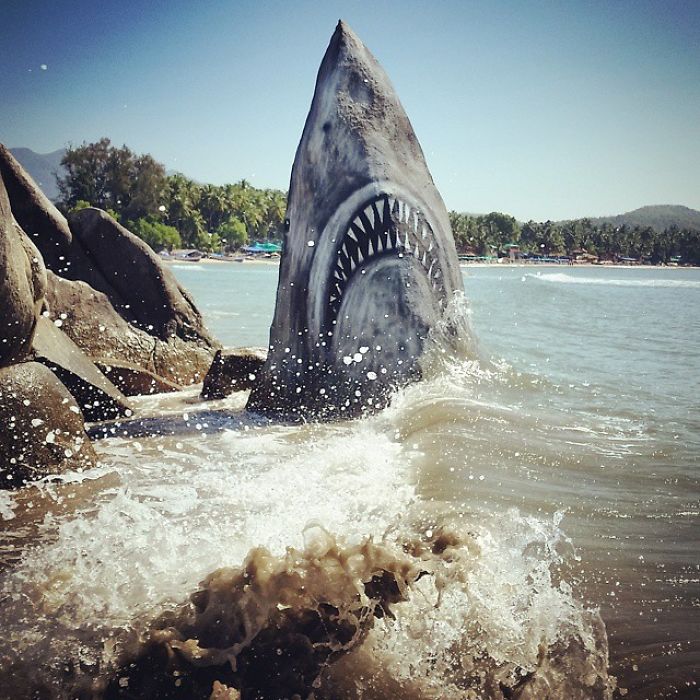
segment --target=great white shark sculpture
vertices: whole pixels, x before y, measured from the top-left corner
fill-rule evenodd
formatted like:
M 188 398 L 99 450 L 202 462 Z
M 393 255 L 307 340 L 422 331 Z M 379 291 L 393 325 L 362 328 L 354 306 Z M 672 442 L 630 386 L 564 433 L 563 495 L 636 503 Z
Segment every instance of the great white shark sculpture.
M 396 387 L 421 377 L 420 359 L 428 336 L 456 291 L 464 288 L 446 208 L 433 182 L 413 128 L 384 70 L 346 23 L 340 21 L 335 30 L 319 70 L 313 99 L 293 165 L 288 199 L 286 229 L 273 322 L 270 331 L 269 354 L 248 401 L 247 409 L 283 419 L 329 418 L 353 415 L 385 405 Z

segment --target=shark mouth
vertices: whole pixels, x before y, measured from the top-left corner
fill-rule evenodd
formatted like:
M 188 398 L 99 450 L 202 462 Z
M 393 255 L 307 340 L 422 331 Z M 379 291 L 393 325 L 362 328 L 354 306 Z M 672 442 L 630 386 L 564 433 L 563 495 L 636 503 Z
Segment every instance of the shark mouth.
M 411 256 L 422 268 L 440 311 L 445 307 L 447 295 L 438 256 L 437 245 L 433 229 L 421 210 L 398 197 L 387 194 L 380 194 L 358 208 L 353 216 L 337 248 L 337 259 L 331 273 L 325 327 L 329 328 L 336 324 L 344 299 L 344 294 L 350 283 L 356 275 L 365 273 L 370 265 L 377 259 L 390 257 L 399 260 Z

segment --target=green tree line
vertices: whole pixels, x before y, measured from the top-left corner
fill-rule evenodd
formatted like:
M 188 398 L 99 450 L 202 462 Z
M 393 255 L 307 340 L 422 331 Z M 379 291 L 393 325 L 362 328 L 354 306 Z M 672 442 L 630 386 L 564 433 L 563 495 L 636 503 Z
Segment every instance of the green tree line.
M 167 175 L 164 166 L 149 155 L 137 155 L 126 146 L 115 147 L 107 137 L 95 142 L 69 148 L 62 160 L 64 175 L 58 177 L 60 196 L 59 205 L 65 213 L 91 205 L 106 210 L 121 223 L 156 249 L 180 247 L 190 247 L 208 251 L 237 248 L 253 239 L 281 239 L 286 209 L 286 194 L 280 190 L 255 188 L 245 181 L 218 186 L 198 183 L 181 174 Z
M 625 225 L 617 226 L 609 223 L 595 224 L 586 218 L 567 222 L 519 222 L 513 217 L 496 211 L 485 215 L 472 215 L 453 211 L 449 214 L 458 252 L 483 256 L 505 255 L 510 244 L 516 244 L 524 254 L 544 256 L 572 256 L 584 253 L 606 260 L 617 260 L 621 258 L 632 258 L 658 264 L 678 259 L 682 262 L 696 265 L 700 264 L 700 231 L 674 226 L 658 231 L 651 227 L 629 226 Z

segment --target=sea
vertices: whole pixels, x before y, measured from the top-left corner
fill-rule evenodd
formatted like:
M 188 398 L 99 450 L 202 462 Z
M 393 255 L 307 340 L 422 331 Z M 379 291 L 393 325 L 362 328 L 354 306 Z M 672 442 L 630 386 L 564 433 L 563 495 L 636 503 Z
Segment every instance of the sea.
M 0 492 L 0 697 L 175 697 L 187 674 L 176 669 L 167 693 L 148 688 L 135 671 L 157 644 L 199 669 L 226 661 L 247 698 L 525 700 L 700 698 L 700 269 L 495 265 L 463 268 L 465 294 L 454 299 L 447 312 L 458 337 L 436 330 L 424 362 L 424 380 L 398 391 L 388 409 L 356 420 L 329 423 L 279 424 L 245 412 L 245 392 L 212 403 L 199 399 L 199 389 L 136 399 L 134 416 L 93 431 L 101 464 L 90 471 L 68 473 L 21 492 Z M 274 307 L 278 268 L 272 264 L 180 264 L 170 267 L 198 304 L 209 328 L 225 346 L 265 346 Z M 262 666 L 262 680 L 240 681 L 256 663 L 248 651 L 264 637 L 274 650 Z M 381 602 L 377 608 L 365 584 L 370 574 Z M 270 685 L 270 677 L 287 679 L 288 687 Z M 299 667 L 311 668 L 301 682 Z

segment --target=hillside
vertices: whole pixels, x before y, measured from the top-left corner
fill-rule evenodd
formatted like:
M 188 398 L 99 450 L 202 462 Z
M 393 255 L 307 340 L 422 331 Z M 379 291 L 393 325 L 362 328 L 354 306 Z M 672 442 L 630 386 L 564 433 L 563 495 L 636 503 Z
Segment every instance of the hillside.
M 645 206 L 623 214 L 600 217 L 590 219 L 593 224 L 611 223 L 616 226 L 626 225 L 630 226 L 651 227 L 660 232 L 674 225 L 681 228 L 700 230 L 700 212 L 682 205 L 654 205 Z
M 61 171 L 61 160 L 66 152 L 63 148 L 47 154 L 39 154 L 27 148 L 20 147 L 9 149 L 15 157 L 42 189 L 49 199 L 54 200 L 58 199 L 59 193 L 56 183 L 56 173 Z

